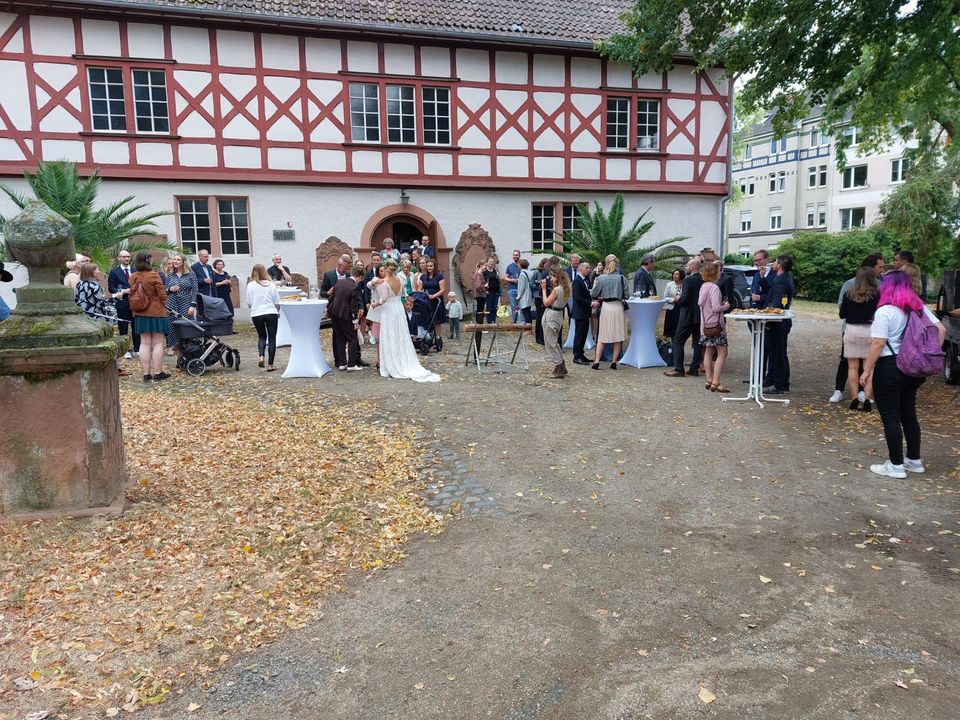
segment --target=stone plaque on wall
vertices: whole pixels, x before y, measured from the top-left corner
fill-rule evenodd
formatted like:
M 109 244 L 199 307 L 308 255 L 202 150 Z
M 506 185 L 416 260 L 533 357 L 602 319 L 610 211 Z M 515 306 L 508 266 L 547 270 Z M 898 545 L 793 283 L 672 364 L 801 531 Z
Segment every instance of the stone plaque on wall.
M 280 229 L 274 229 L 273 232 L 273 241 L 295 241 L 295 230 L 291 229 L 282 230 Z

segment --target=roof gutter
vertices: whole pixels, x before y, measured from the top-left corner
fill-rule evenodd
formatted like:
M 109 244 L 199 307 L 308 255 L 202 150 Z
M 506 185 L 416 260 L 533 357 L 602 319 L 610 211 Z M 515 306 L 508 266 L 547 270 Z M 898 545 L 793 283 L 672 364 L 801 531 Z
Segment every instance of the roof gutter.
M 231 10 L 219 10 L 182 6 L 159 6 L 125 0 L 86 0 L 83 4 L 83 10 L 92 6 L 144 15 L 158 15 L 191 17 L 209 19 L 213 16 L 247 24 L 261 24 L 266 23 L 340 31 L 348 31 L 389 35 L 395 37 L 439 38 L 489 43 L 517 44 L 590 51 L 596 52 L 595 41 L 545 38 L 526 35 L 505 35 L 485 32 L 465 31 L 456 31 L 440 28 L 416 28 L 399 25 L 374 24 L 322 19 L 316 19 L 269 14 L 247 13 Z M 55 4 L 66 7 L 76 7 L 76 3 L 67 2 L 55 3 L 42 3 L 46 9 Z
M 730 110 L 728 120 L 727 165 L 728 184 L 726 193 L 721 200 L 720 206 L 719 229 L 718 237 L 719 241 L 719 254 L 721 259 L 729 252 L 727 228 L 727 207 L 733 193 L 733 177 L 732 173 L 733 155 L 733 145 L 735 114 L 734 100 L 735 94 L 735 83 L 738 76 L 733 76 L 728 79 L 730 90 Z

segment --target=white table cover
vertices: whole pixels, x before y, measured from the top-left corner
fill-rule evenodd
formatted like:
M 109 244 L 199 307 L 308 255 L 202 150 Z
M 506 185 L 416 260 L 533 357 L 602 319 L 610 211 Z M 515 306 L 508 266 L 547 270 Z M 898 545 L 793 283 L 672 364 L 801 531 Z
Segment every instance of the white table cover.
M 278 323 L 277 336 L 277 347 L 291 345 L 291 332 L 289 324 L 285 315 L 281 312 Z M 277 292 L 282 300 L 285 297 L 300 295 L 301 293 L 300 288 L 290 287 L 280 287 Z
M 564 349 L 572 349 L 574 345 L 574 339 L 577 320 L 570 318 L 567 338 L 563 346 Z M 586 339 L 584 346 L 584 350 L 589 350 L 595 347 L 595 343 L 592 334 L 592 327 L 590 327 L 590 319 L 583 321 L 588 323 L 588 327 Z
M 638 368 L 653 367 L 662 367 L 666 365 L 658 350 L 656 342 L 656 327 L 660 312 L 665 304 L 666 299 L 631 299 L 626 302 L 628 307 L 627 314 L 630 324 L 630 334 L 629 343 L 623 356 L 620 361 L 621 364 Z
M 331 370 L 324 357 L 320 346 L 319 333 L 320 323 L 328 304 L 327 300 L 302 300 L 298 302 L 280 302 L 281 317 L 286 317 L 290 327 L 292 342 L 288 363 L 282 377 L 313 377 L 320 378 Z
M 747 313 L 725 314 L 729 326 L 729 320 L 744 321 L 749 321 L 747 327 L 752 336 L 750 362 L 749 388 L 748 393 L 745 397 L 723 397 L 723 401 L 748 401 L 753 400 L 762 408 L 765 402 L 776 402 L 788 404 L 790 400 L 781 398 L 768 398 L 763 395 L 763 359 L 765 340 L 765 327 L 768 322 L 781 322 L 792 318 L 792 311 L 787 311 L 783 314 Z

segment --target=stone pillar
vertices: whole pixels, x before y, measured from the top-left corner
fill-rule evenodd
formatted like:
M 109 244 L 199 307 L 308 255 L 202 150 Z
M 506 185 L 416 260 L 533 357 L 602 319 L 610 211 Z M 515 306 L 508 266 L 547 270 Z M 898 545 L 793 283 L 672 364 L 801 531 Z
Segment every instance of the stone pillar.
M 4 226 L 8 253 L 28 268 L 30 284 L 18 290 L 18 305 L 7 320 L 0 324 L 0 396 L 3 400 L 0 423 L 0 517 L 79 516 L 121 511 L 126 474 L 123 450 L 118 377 L 115 361 L 123 346 L 109 325 L 90 319 L 76 306 L 73 291 L 60 283 L 59 270 L 75 254 L 72 225 L 39 201 L 34 201 Z

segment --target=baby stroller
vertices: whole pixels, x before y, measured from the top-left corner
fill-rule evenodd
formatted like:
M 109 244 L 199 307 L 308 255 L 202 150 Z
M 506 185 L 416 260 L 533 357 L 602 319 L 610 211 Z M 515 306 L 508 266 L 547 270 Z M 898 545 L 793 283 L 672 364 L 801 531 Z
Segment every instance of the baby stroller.
M 437 304 L 436 310 L 431 310 L 431 303 L 427 293 L 414 291 L 410 295 L 413 300 L 413 317 L 417 326 L 417 336 L 413 340 L 415 348 L 424 355 L 428 355 L 432 346 L 439 353 L 443 347 L 443 341 L 441 335 L 434 332 L 436 314 L 442 304 Z
M 221 340 L 219 336 L 233 334 L 233 318 L 222 298 L 198 295 L 196 315 L 194 319 L 176 313 L 172 313 L 176 318 L 171 324 L 180 343 L 181 354 L 177 361 L 177 366 L 191 375 L 198 377 L 204 374 L 208 367 L 218 362 L 227 367 L 232 367 L 238 372 L 240 368 L 240 356 L 239 351 L 230 347 Z

